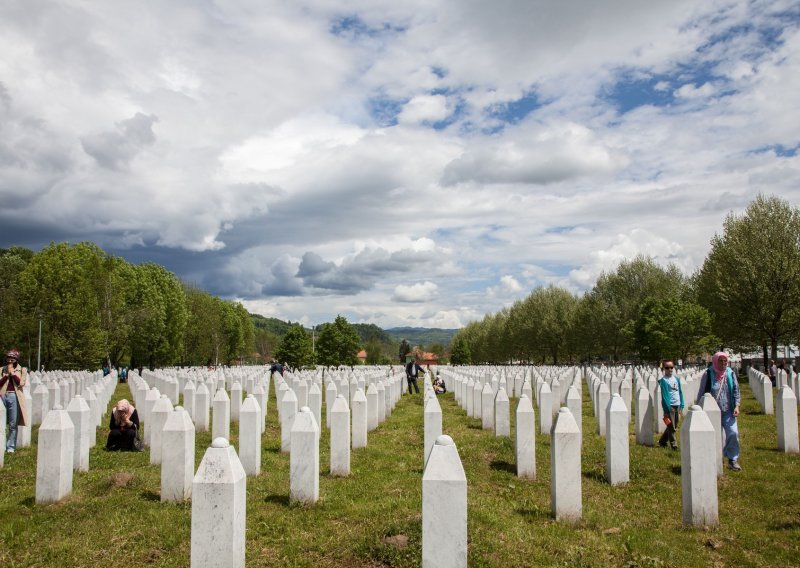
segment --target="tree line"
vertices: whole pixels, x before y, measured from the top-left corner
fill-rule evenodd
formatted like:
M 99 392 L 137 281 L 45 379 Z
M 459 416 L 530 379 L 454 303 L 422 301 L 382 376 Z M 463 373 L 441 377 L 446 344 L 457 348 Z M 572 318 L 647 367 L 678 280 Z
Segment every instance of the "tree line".
M 725 347 L 740 350 L 761 350 L 764 358 L 778 358 L 778 345 L 800 343 L 800 209 L 777 197 L 758 195 L 741 216 L 729 212 L 711 242 L 710 251 L 696 274 L 685 275 L 673 264 L 661 266 L 644 254 L 620 264 L 616 270 L 602 273 L 593 288 L 580 296 L 558 286 L 539 287 L 509 307 L 466 326 L 455 335 L 451 348 L 451 362 L 458 364 L 520 361 L 555 364 L 582 361 L 658 361 L 666 358 L 685 359 Z M 680 230 L 679 223 L 665 225 L 668 230 Z
M 174 274 L 154 263 L 133 265 L 121 258 L 109 255 L 93 243 L 84 242 L 76 244 L 52 243 L 37 253 L 17 246 L 0 251 L 0 316 L 4 325 L 0 326 L 0 345 L 21 347 L 27 365 L 35 368 L 39 355 L 45 368 L 75 369 L 96 368 L 103 364 L 153 368 L 175 364 L 198 365 L 231 363 L 252 354 L 255 340 L 254 326 L 249 314 L 241 304 L 220 299 L 180 281 Z

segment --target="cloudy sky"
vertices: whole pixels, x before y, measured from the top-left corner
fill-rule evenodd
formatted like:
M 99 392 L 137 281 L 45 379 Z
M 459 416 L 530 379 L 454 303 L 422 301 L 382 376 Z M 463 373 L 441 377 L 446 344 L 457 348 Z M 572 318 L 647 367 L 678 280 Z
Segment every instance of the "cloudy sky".
M 759 191 L 800 204 L 800 6 L 797 1 L 481 0 L 336 1 L 196 0 L 3 0 L 0 4 L 0 246 L 17 244 L 37 249 L 52 241 L 91 241 L 133 262 L 155 261 L 215 295 L 241 300 L 250 311 L 308 324 L 330 321 L 337 315 L 382 326 L 459 327 L 526 296 L 534 287 L 554 283 L 579 293 L 591 287 L 600 273 L 641 252 L 691 272 L 700 265 L 727 212 L 741 212 Z

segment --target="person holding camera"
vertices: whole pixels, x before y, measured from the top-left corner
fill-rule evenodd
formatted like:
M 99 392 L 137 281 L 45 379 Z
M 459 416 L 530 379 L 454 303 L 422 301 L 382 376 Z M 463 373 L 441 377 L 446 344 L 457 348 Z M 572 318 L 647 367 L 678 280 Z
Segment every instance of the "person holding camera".
M 138 434 L 139 426 L 139 419 L 137 410 L 125 399 L 120 399 L 112 410 L 109 427 L 110 429 L 106 445 L 106 450 L 113 451 L 137 451 L 134 443 Z
M 16 348 L 6 352 L 6 364 L 0 377 L 0 397 L 6 409 L 6 419 L 9 431 L 6 441 L 6 452 L 11 454 L 15 453 L 17 437 L 17 426 L 28 424 L 23 389 L 27 381 L 27 369 L 19 365 L 20 353 Z

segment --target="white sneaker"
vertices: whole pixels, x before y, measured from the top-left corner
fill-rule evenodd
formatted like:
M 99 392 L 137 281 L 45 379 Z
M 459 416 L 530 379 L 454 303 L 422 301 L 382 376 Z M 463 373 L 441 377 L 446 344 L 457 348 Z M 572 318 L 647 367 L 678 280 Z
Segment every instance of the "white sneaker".
M 10 454 L 14 454 L 15 453 L 15 449 L 13 448 L 9 448 L 5 451 Z

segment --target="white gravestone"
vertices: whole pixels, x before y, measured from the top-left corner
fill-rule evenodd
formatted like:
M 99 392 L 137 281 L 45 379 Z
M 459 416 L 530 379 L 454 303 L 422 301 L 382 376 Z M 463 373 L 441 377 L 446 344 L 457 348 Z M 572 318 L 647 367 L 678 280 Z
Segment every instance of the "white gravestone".
M 367 399 L 362 390 L 357 389 L 353 395 L 351 407 L 352 417 L 352 449 L 367 447 L 367 437 L 368 433 L 367 426 Z
M 495 436 L 502 437 L 510 437 L 510 402 L 505 390 L 501 385 L 494 400 L 494 424 Z
M 79 471 L 89 471 L 89 461 L 90 439 L 89 430 L 92 426 L 90 423 L 90 409 L 84 398 L 77 394 L 70 402 L 67 409 L 70 419 L 74 426 L 73 469 Z
M 536 479 L 535 440 L 535 433 L 536 429 L 535 418 L 535 414 L 531 400 L 527 395 L 523 394 L 519 400 L 516 412 L 515 431 L 516 471 L 518 477 L 532 479 Z
M 566 399 L 566 405 L 570 410 L 575 420 L 579 430 L 582 432 L 582 404 L 581 391 L 574 384 L 568 388 Z
M 194 415 L 193 419 L 196 432 L 205 432 L 209 431 L 210 417 L 209 407 L 210 403 L 210 393 L 205 383 L 200 382 L 197 387 L 195 392 Z
M 281 446 L 281 452 L 285 453 L 290 452 L 291 444 L 291 429 L 297 413 L 297 398 L 295 394 L 290 388 L 284 391 L 282 400 L 280 404 Z
M 581 442 L 581 434 L 571 413 L 567 407 L 561 407 L 552 428 L 551 439 L 551 502 L 553 514 L 557 521 L 576 522 L 582 518 Z
M 718 524 L 718 510 L 716 444 L 714 427 L 699 405 L 692 405 L 681 426 L 681 471 L 683 524 L 689 526 L 714 526 Z
M 233 447 L 223 438 L 217 438 L 206 452 L 194 477 L 192 491 L 191 540 L 191 568 L 245 568 L 246 501 L 246 474 Z
M 423 466 L 428 460 L 431 452 L 436 440 L 442 435 L 442 410 L 437 397 L 434 395 L 426 401 L 424 408 L 424 447 Z
M 552 428 L 552 421 L 553 419 L 551 410 L 552 406 L 552 399 L 553 395 L 549 386 L 545 381 L 540 385 L 538 398 L 539 404 L 540 434 L 550 435 Z
M 723 451 L 724 433 L 721 421 L 721 411 L 715 399 L 710 393 L 705 393 L 700 402 L 700 406 L 703 410 L 714 428 L 715 432 L 716 457 L 717 467 L 717 473 L 718 477 L 724 475 L 723 458 Z
M 610 398 L 610 391 L 608 387 L 605 383 L 601 383 L 598 388 L 597 395 L 597 432 L 601 437 L 605 437 L 606 433 L 606 411 Z
M 254 395 L 249 393 L 240 408 L 239 431 L 239 455 L 241 464 L 247 475 L 256 476 L 260 474 L 261 468 L 261 417 L 261 411 Z
M 162 456 L 161 463 L 161 502 L 181 502 L 191 498 L 195 459 L 195 428 L 188 413 L 184 408 L 177 405 L 167 419 L 162 432 L 161 449 Z
M 330 381 L 327 386 L 325 390 L 326 414 L 326 424 L 328 428 L 331 428 L 331 416 L 332 408 L 338 396 L 337 391 L 336 385 L 334 381 Z
M 318 385 L 315 382 L 310 385 L 308 395 L 308 403 L 307 405 L 311 410 L 320 429 L 322 424 L 321 419 L 322 393 Z
M 635 411 L 636 415 L 635 423 L 636 443 L 641 445 L 650 446 L 654 446 L 654 429 L 653 406 L 651 403 L 651 396 L 649 390 L 643 386 L 637 390 Z
M 242 403 L 243 390 L 240 381 L 235 381 L 231 389 L 230 400 L 230 417 L 232 421 L 237 422 L 239 421 Z
M 164 426 L 168 418 L 173 412 L 173 406 L 171 401 L 166 394 L 162 394 L 160 398 L 154 404 L 150 412 L 150 420 L 147 426 L 150 431 L 150 465 L 156 465 L 161 463 L 162 451 L 162 439 Z
M 450 436 L 442 435 L 436 441 L 423 473 L 422 490 L 422 567 L 427 568 L 467 567 L 467 479 L 456 446 Z
M 265 432 L 266 426 L 267 404 L 267 398 L 268 389 L 265 389 L 263 385 L 256 383 L 253 389 L 253 394 L 259 406 L 261 419 L 260 426 L 261 435 Z
M 72 489 L 74 453 L 74 427 L 66 410 L 57 405 L 53 410 L 49 411 L 39 428 L 38 437 L 35 499 L 37 504 L 57 502 L 71 493 Z
M 48 403 L 49 393 L 47 386 L 40 384 L 34 388 L 32 398 L 32 411 L 31 413 L 32 425 L 37 425 L 41 424 L 44 417 L 47 413 L 49 409 Z
M 491 383 L 487 382 L 483 387 L 481 394 L 481 412 L 482 428 L 485 430 L 494 430 L 495 421 L 494 406 L 495 392 L 492 387 Z
M 375 385 L 371 384 L 367 388 L 366 394 L 367 404 L 367 419 L 368 431 L 374 431 L 378 426 L 378 393 Z
M 796 453 L 800 452 L 798 441 L 798 428 L 797 401 L 795 395 L 789 386 L 784 386 L 779 391 L 777 395 L 776 416 L 777 421 L 778 449 L 783 452 L 788 453 Z
M 629 421 L 627 408 L 620 394 L 614 392 L 606 409 L 606 478 L 612 486 L 626 483 L 630 480 L 629 473 Z
M 330 472 L 332 476 L 348 476 L 350 473 L 350 451 L 351 447 L 350 436 L 350 411 L 347 404 L 347 400 L 344 395 L 337 395 L 331 404 L 330 419 Z
M 320 431 L 313 414 L 308 407 L 304 406 L 298 412 L 291 430 L 290 477 L 290 501 L 309 504 L 317 501 L 319 497 L 319 443 Z

